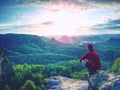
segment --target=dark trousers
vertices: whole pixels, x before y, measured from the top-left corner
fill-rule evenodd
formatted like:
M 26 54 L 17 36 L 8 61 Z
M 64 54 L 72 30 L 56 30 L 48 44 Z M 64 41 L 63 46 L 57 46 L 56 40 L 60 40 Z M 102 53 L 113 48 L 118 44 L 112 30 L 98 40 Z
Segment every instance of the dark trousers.
M 97 71 L 93 70 L 92 65 L 88 62 L 87 61 L 86 65 L 85 65 L 88 70 L 89 74 L 90 75 L 96 74 L 94 73 Z M 96 87 L 92 87 L 90 84 L 90 83 L 89 81 L 89 85 L 87 90 L 100 90 Z
M 88 70 L 89 74 L 91 75 L 95 73 L 97 71 L 93 70 L 92 65 L 88 62 L 87 61 L 86 65 L 85 65 Z

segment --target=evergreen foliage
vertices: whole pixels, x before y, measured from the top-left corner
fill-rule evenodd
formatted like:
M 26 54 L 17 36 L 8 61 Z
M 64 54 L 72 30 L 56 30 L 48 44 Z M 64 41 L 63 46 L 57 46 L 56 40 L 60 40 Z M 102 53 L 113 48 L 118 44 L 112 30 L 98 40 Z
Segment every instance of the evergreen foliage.
M 19 89 L 22 90 L 42 90 L 40 88 L 36 86 L 34 82 L 30 80 L 27 80 L 24 85 Z
M 14 77 L 10 79 L 9 83 L 5 86 L 5 90 L 45 90 L 46 82 L 47 81 L 49 77 L 57 75 L 78 79 L 85 79 L 83 75 L 87 72 L 86 71 L 80 62 L 78 61 L 81 56 L 87 51 L 85 47 L 87 41 L 84 40 L 91 40 L 91 42 L 94 38 L 98 38 L 94 41 L 98 41 L 99 37 L 92 37 L 92 39 L 88 37 L 84 37 L 83 41 L 80 41 L 78 38 L 75 44 L 64 44 L 59 42 L 53 38 L 54 39 L 48 39 L 48 38 L 31 35 L 17 34 L 5 34 L 1 35 L 0 36 L 0 45 L 4 46 L 5 52 L 5 56 L 7 57 L 14 67 L 14 73 L 15 73 Z M 120 47 L 120 43 L 118 43 L 120 39 L 110 38 L 110 39 L 97 42 L 94 43 L 95 50 L 97 50 L 99 55 L 102 62 L 102 70 L 111 70 L 111 66 L 112 67 L 112 71 L 118 74 L 120 74 Z
M 120 58 L 119 58 L 117 59 L 116 59 L 112 67 L 112 71 L 115 73 L 120 75 Z
M 11 88 L 6 84 L 4 88 L 4 90 L 11 90 Z

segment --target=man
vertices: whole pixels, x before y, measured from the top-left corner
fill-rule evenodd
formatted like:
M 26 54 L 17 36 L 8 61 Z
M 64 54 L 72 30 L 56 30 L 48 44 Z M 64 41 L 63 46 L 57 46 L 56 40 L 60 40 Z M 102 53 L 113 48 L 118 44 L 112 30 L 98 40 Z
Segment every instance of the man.
M 88 44 L 87 47 L 88 48 L 88 52 L 80 58 L 80 63 L 81 61 L 83 65 L 88 69 L 89 75 L 91 75 L 97 72 L 97 70 L 100 70 L 101 66 L 101 65 L 100 61 L 99 56 L 95 50 L 93 50 L 93 45 L 92 44 Z

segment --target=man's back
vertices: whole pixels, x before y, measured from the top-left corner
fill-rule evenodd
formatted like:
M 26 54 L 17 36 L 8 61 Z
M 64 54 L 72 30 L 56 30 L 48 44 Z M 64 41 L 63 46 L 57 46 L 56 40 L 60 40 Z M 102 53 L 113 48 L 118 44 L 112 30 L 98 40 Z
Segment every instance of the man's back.
M 101 66 L 100 60 L 98 55 L 96 51 L 94 50 L 90 51 L 88 53 L 88 59 L 87 57 L 89 64 L 90 62 L 94 70 L 99 70 Z
M 100 59 L 98 53 L 93 49 L 93 45 L 92 44 L 88 44 L 87 46 L 88 50 L 88 52 L 83 55 L 80 59 L 80 62 L 82 62 L 82 60 L 86 60 L 87 59 L 89 64 L 91 65 L 86 64 L 88 65 L 86 65 L 89 70 L 91 67 L 92 71 L 97 72 L 95 71 L 100 70 L 101 66 Z M 90 69 L 90 71 L 91 71 L 91 70 Z

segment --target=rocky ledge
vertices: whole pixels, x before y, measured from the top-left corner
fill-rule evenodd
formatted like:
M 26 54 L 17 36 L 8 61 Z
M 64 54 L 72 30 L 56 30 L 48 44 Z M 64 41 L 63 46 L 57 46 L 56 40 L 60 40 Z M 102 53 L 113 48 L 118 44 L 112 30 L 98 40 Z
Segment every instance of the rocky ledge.
M 59 76 L 54 76 L 50 77 L 48 81 L 46 86 L 46 90 L 86 90 L 88 86 L 88 82 L 89 81 L 85 80 L 71 79 L 71 78 Z M 99 90 L 120 90 L 120 76 L 115 75 L 106 73 L 105 71 L 101 71 L 97 73 L 96 74 L 91 76 L 89 79 L 90 82 L 93 87 L 95 86 L 98 87 Z M 90 90 L 92 90 L 91 88 Z

